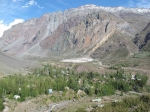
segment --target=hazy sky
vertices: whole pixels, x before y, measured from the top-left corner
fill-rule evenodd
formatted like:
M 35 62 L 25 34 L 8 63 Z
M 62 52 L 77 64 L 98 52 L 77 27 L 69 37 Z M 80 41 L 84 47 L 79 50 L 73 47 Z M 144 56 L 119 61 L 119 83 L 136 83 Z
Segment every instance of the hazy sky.
M 0 38 L 3 32 L 3 31 L 9 28 L 13 25 L 28 19 L 35 18 L 39 17 L 46 13 L 49 13 L 59 11 L 63 11 L 67 9 L 74 8 L 76 8 L 83 5 L 90 4 L 94 4 L 100 6 L 109 6 L 116 7 L 114 6 L 132 7 L 137 7 L 150 8 L 150 0 L 0 0 Z

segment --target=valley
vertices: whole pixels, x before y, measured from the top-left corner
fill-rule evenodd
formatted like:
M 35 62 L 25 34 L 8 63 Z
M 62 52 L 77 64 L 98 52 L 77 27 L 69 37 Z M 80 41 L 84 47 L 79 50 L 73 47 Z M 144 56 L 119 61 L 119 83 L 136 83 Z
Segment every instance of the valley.
M 100 112 L 111 112 L 109 111 L 118 112 L 150 112 L 150 29 L 150 9 L 146 8 L 135 8 L 113 7 L 105 7 L 93 5 L 86 5 L 76 8 L 72 8 L 61 12 L 61 11 L 45 14 L 38 18 L 31 19 L 18 24 L 5 31 L 3 35 L 0 39 L 0 111 L 5 112 Z

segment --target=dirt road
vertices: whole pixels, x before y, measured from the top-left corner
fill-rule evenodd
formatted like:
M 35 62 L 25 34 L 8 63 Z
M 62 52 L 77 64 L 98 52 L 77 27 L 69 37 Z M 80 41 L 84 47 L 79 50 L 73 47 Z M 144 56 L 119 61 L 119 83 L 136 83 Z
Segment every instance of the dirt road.
M 54 111 L 54 112 L 61 108 L 64 108 L 62 107 L 66 106 L 72 102 L 74 101 L 70 100 L 68 101 L 63 101 L 58 103 L 54 103 L 49 105 L 47 110 L 43 111 L 46 112 L 50 112 Z

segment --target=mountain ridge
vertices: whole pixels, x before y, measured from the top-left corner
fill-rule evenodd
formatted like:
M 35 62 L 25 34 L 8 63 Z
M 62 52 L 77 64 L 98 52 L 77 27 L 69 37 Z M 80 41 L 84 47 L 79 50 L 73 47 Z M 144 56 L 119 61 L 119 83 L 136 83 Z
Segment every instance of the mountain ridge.
M 48 57 L 53 55 L 59 57 L 64 56 L 68 56 L 65 54 L 72 54 L 70 56 L 81 56 L 86 55 L 90 56 L 102 45 L 100 44 L 97 48 L 96 46 L 104 40 L 107 41 L 106 36 L 115 29 L 115 32 L 120 32 L 117 34 L 126 35 L 122 37 L 128 37 L 129 41 L 134 44 L 132 40 L 139 31 L 142 31 L 149 22 L 150 13 L 150 9 L 134 8 L 128 8 L 118 7 L 112 8 L 108 7 L 104 7 L 93 5 L 86 5 L 78 8 L 74 8 L 67 10 L 63 12 L 56 12 L 49 14 L 45 14 L 39 18 L 29 20 L 14 26 L 10 29 L 4 32 L 4 34 L 0 40 L 0 50 L 12 56 L 23 58 L 30 56 L 28 55 L 35 56 Z M 127 56 L 139 51 L 134 47 L 135 51 L 130 49 L 128 49 L 130 53 Z M 119 40 L 116 44 L 120 44 Z M 92 49 L 96 49 L 93 52 Z M 137 9 L 139 11 L 136 13 Z M 109 38 L 114 38 L 113 36 Z M 125 41 L 121 39 L 120 41 Z M 129 44 L 133 46 L 135 45 Z M 107 49 L 107 47 L 103 49 Z M 105 53 L 107 54 L 107 50 Z
M 120 11 L 128 12 L 141 13 L 150 13 L 150 8 L 129 8 L 120 6 L 116 7 L 107 7 L 99 6 L 92 4 L 88 4 L 86 5 L 78 7 L 80 8 L 84 8 L 82 9 L 87 8 L 93 8 L 102 9 L 109 12 L 115 12 L 113 13 Z

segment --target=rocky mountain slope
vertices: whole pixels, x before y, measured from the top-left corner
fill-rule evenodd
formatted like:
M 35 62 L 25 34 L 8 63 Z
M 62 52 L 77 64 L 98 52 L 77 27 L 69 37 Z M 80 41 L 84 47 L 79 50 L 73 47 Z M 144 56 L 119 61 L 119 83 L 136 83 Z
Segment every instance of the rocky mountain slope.
M 135 44 L 139 47 L 139 49 L 147 51 L 150 51 L 150 23 L 146 26 L 147 27 L 143 29 L 140 33 L 135 36 L 134 40 Z
M 106 41 L 105 44 L 102 45 L 95 50 L 91 55 L 93 58 L 106 58 L 108 59 L 113 58 L 126 57 L 132 55 L 134 54 L 132 53 L 137 53 L 138 51 L 138 47 L 132 42 L 131 37 L 130 37 L 127 35 L 121 33 L 117 31 L 111 36 L 111 38 Z
M 127 8 L 119 7 L 113 7 L 115 8 L 108 7 L 104 7 L 92 5 L 86 5 L 78 8 L 70 9 L 63 12 L 57 12 L 49 14 L 46 14 L 39 18 L 29 20 L 14 26 L 10 29 L 6 31 L 3 36 L 0 40 L 0 50 L 12 56 L 23 58 L 31 56 L 36 56 L 45 57 L 49 56 L 62 57 L 91 56 L 96 58 L 103 57 L 109 57 L 120 56 L 127 56 L 137 52 L 139 48 L 131 41 L 135 36 L 138 33 L 145 28 L 146 25 L 150 22 L 149 17 L 150 19 L 150 9 Z M 123 50 L 126 51 L 125 55 L 120 52 L 118 52 Z
M 24 75 L 28 73 L 29 72 L 28 70 L 37 65 L 38 65 L 38 64 L 34 62 L 21 60 L 19 59 L 13 58 L 1 52 L 0 53 L 0 79 L 1 77 L 1 76 L 10 75 L 12 75 L 16 73 L 18 74 L 22 74 Z

